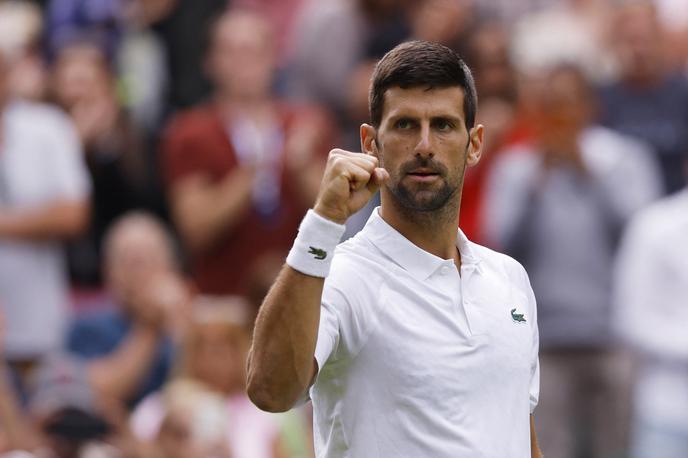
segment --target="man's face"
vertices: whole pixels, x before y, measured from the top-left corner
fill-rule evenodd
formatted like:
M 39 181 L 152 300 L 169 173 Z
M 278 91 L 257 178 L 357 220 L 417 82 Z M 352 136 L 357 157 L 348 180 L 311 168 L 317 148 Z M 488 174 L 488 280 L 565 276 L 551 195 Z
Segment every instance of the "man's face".
M 437 210 L 445 206 L 450 200 L 459 198 L 468 155 L 472 166 L 480 158 L 470 154 L 479 151 L 482 129 L 478 135 L 470 135 L 466 128 L 463 107 L 465 92 L 459 87 L 429 89 L 425 87 L 405 89 L 394 87 L 385 92 L 383 116 L 375 138 L 375 147 L 382 166 L 386 169 L 390 176 L 386 186 L 393 199 L 402 207 L 412 211 L 428 212 Z
M 112 294 L 126 306 L 137 289 L 147 284 L 155 275 L 167 273 L 173 270 L 172 256 L 163 236 L 150 227 L 143 225 L 132 225 L 121 229 L 119 233 L 115 235 L 108 250 L 105 263 L 105 275 L 108 288 Z
M 230 92 L 238 96 L 259 97 L 264 96 L 270 93 L 275 63 L 269 30 L 267 24 L 260 18 L 248 13 L 235 13 L 219 22 L 213 36 L 213 43 L 209 57 L 209 69 L 213 81 L 220 90 Z

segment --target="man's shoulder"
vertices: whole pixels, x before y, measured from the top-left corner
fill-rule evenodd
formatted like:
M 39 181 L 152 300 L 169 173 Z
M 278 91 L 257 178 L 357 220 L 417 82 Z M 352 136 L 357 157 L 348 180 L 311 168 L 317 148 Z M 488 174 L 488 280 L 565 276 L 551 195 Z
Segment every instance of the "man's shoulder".
M 511 280 L 519 281 L 527 280 L 527 275 L 525 269 L 522 264 L 511 256 L 479 244 L 469 241 L 471 248 L 475 255 L 480 261 L 482 268 L 487 269 L 492 272 L 508 277 Z
M 204 104 L 178 111 L 173 116 L 167 126 L 167 133 L 175 138 L 184 137 L 191 137 L 204 138 L 208 133 L 218 131 L 220 126 L 218 113 L 212 104 Z
M 379 250 L 366 236 L 363 230 L 354 236 L 338 245 L 335 251 L 331 267 L 330 275 L 327 277 L 332 280 L 330 283 L 342 288 L 354 287 L 354 288 L 362 286 L 362 284 L 379 283 L 382 279 L 384 269 L 381 268 L 384 261 L 380 255 Z
M 8 116 L 15 126 L 20 126 L 30 128 L 34 133 L 44 131 L 50 131 L 57 130 L 59 133 L 65 126 L 72 126 L 72 123 L 68 115 L 61 109 L 53 105 L 45 103 L 21 100 L 12 101 L 7 111 Z
M 84 312 L 73 320 L 71 327 L 71 332 L 75 333 L 88 332 L 93 332 L 105 335 L 110 335 L 113 331 L 122 329 L 126 327 L 126 321 L 122 313 L 116 309 L 106 309 Z
M 655 243 L 659 246 L 667 246 L 667 240 L 674 236 L 678 236 L 682 239 L 688 224 L 688 189 L 685 189 L 655 202 L 638 212 L 631 221 L 626 232 L 633 235 L 634 240 L 641 239 L 650 243 Z

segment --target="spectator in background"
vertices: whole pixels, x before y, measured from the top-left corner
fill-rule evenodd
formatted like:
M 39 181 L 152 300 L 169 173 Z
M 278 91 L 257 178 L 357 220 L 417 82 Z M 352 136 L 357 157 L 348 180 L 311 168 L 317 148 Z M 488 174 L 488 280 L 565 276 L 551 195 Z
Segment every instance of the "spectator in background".
M 686 329 L 688 319 L 688 188 L 674 195 L 663 199 L 643 211 L 633 219 L 623 239 L 616 267 L 615 323 L 620 335 L 636 350 L 639 363 L 637 384 L 634 395 L 634 419 L 630 458 L 670 458 L 688 456 L 688 335 Z
M 621 76 L 619 80 L 601 89 L 601 120 L 603 124 L 624 134 L 631 135 L 643 140 L 652 146 L 661 167 L 665 190 L 670 193 L 682 188 L 686 182 L 682 170 L 682 164 L 688 155 L 688 81 L 684 75 L 673 73 L 668 69 L 663 44 L 663 30 L 658 20 L 654 6 L 651 1 L 639 1 L 621 7 L 616 15 L 614 41 L 621 68 Z
M 187 331 L 176 380 L 159 393 L 155 393 L 144 400 L 132 415 L 132 429 L 139 439 L 149 442 L 165 432 L 165 419 L 170 414 L 171 398 L 180 383 L 195 384 L 223 399 L 226 416 L 223 436 L 230 449 L 232 458 L 275 458 L 287 456 L 280 434 L 279 416 L 261 411 L 250 402 L 245 391 L 245 365 L 250 337 L 249 306 L 243 300 L 235 297 L 200 297 L 193 305 L 194 312 Z
M 89 379 L 98 395 L 107 399 L 115 399 L 131 407 L 145 395 L 161 387 L 168 376 L 173 358 L 174 317 L 183 320 L 190 293 L 179 277 L 171 238 L 162 225 L 152 217 L 142 213 L 133 213 L 123 217 L 115 223 L 108 233 L 104 247 L 104 273 L 110 304 L 75 320 L 67 337 L 67 351 L 89 360 Z
M 492 243 L 521 261 L 528 271 L 538 302 L 538 318 L 540 330 L 540 358 L 542 382 L 537 427 L 543 453 L 550 458 L 575 457 L 606 457 L 623 450 L 625 437 L 623 359 L 614 351 L 610 326 L 611 272 L 617 239 L 631 214 L 657 197 L 661 186 L 653 162 L 641 145 L 609 130 L 591 125 L 593 114 L 593 95 L 586 79 L 578 69 L 569 65 L 559 65 L 543 75 L 537 102 L 539 119 L 535 126 L 536 144 L 504 152 L 497 160 L 488 179 L 485 228 Z
M 24 99 L 39 101 L 45 97 L 47 86 L 47 74 L 41 55 L 40 43 L 42 28 L 42 12 L 36 4 L 24 1 L 11 0 L 0 2 L 0 48 L 5 55 L 9 63 L 9 72 L 7 76 L 8 90 L 14 97 Z
M 211 102 L 176 116 L 169 126 L 163 146 L 172 215 L 190 256 L 194 278 L 202 292 L 213 294 L 245 294 L 248 274 L 253 264 L 263 256 L 276 252 L 286 255 L 301 218 L 313 201 L 320 181 L 330 137 L 329 125 L 321 110 L 287 104 L 276 99 L 271 92 L 275 61 L 270 29 L 262 17 L 252 12 L 235 10 L 220 17 L 214 25 L 208 57 L 208 69 L 217 89 Z
M 466 171 L 460 211 L 461 228 L 469 239 L 481 243 L 485 238 L 482 217 L 486 180 L 492 165 L 498 155 L 506 146 L 519 141 L 516 120 L 516 76 L 508 50 L 509 36 L 503 24 L 491 20 L 475 26 L 467 47 L 467 62 L 472 69 L 481 102 L 477 115 L 477 122 L 486 126 L 486 134 L 483 144 L 483 154 L 479 163 Z M 521 123 L 526 116 L 521 116 Z
M 160 423 L 156 439 L 150 448 L 154 451 L 148 458 L 233 458 L 225 436 L 229 417 L 222 398 L 198 383 L 184 380 L 169 383 L 162 394 L 164 406 L 164 417 Z
M 89 232 L 70 247 L 70 265 L 73 283 L 82 287 L 100 287 L 101 245 L 105 232 L 115 219 L 132 209 L 145 209 L 162 211 L 158 203 L 162 201 L 162 193 L 157 184 L 154 168 L 156 162 L 141 133 L 118 102 L 116 77 L 107 60 L 107 56 L 96 44 L 86 41 L 76 41 L 56 51 L 53 79 L 54 96 L 56 100 L 72 118 L 84 149 L 86 162 L 93 184 L 93 210 Z
M 82 233 L 87 227 L 89 187 L 88 175 L 82 162 L 82 155 L 78 135 L 71 121 L 56 109 L 37 103 L 13 101 L 8 96 L 6 79 L 8 72 L 7 61 L 0 51 L 0 209 L 0 310 L 5 316 L 8 324 L 4 343 L 7 358 L 14 363 L 30 363 L 51 349 L 59 347 L 68 318 L 68 286 L 66 264 L 62 249 L 63 242 Z

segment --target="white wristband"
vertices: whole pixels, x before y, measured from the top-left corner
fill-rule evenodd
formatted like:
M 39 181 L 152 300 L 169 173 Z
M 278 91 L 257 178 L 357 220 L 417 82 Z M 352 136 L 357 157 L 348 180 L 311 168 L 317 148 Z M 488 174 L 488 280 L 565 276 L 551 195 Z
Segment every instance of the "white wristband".
M 324 278 L 328 275 L 335 248 L 339 242 L 345 230 L 345 225 L 336 223 L 321 216 L 311 209 L 307 213 L 300 225 L 297 236 L 287 258 L 286 263 L 295 270 L 307 275 Z

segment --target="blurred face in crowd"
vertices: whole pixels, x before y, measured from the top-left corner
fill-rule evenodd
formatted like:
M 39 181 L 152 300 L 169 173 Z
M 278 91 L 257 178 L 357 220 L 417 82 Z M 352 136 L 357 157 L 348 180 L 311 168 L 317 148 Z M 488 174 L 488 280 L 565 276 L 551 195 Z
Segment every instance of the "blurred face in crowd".
M 514 71 L 511 65 L 508 48 L 508 34 L 501 24 L 495 22 L 483 25 L 472 35 L 470 45 L 470 53 L 472 57 L 472 67 L 481 98 L 496 96 L 509 98 L 513 95 L 515 83 Z
M 563 67 L 554 70 L 544 76 L 538 83 L 535 126 L 536 136 L 544 149 L 559 149 L 577 143 L 579 134 L 591 121 L 593 114 L 593 106 L 590 92 L 584 74 L 573 68 Z
M 56 60 L 54 72 L 54 89 L 57 101 L 67 109 L 71 109 L 79 103 L 87 103 L 96 98 L 111 94 L 113 81 L 103 53 L 95 46 L 84 44 L 79 44 L 66 47 L 61 50 Z
M 615 43 L 623 75 L 627 79 L 639 82 L 651 81 L 662 72 L 662 30 L 654 9 L 650 4 L 641 4 L 624 7 L 618 14 L 616 24 Z
M 363 140 L 365 149 L 378 156 L 383 167 L 389 172 L 390 178 L 385 186 L 397 206 L 412 211 L 428 212 L 443 208 L 449 200 L 459 198 L 466 166 L 478 163 L 482 134 L 482 126 L 475 127 L 468 133 L 464 112 L 464 92 L 462 88 L 455 86 L 444 88 L 417 87 L 406 89 L 391 87 L 385 92 L 383 115 L 376 134 L 370 126 L 364 126 L 365 133 Z
M 218 91 L 223 95 L 241 99 L 263 98 L 270 96 L 275 63 L 275 59 L 271 32 L 267 23 L 264 19 L 257 15 L 249 12 L 238 11 L 227 14 L 218 21 L 213 32 L 208 62 L 209 73 Z
M 140 286 L 145 286 L 154 276 L 174 271 L 175 267 L 170 243 L 163 229 L 157 224 L 145 218 L 132 218 L 123 221 L 112 229 L 105 242 L 105 264 L 104 272 L 108 288 L 115 298 L 125 306 L 130 303 L 130 299 Z
M 245 375 L 245 364 L 249 343 L 247 332 L 242 326 L 221 322 L 196 323 L 190 335 L 188 361 L 190 376 L 204 383 L 209 387 L 221 393 L 228 394 L 243 390 Z

